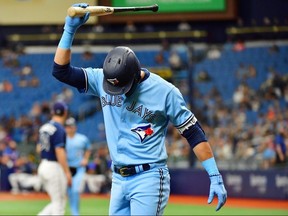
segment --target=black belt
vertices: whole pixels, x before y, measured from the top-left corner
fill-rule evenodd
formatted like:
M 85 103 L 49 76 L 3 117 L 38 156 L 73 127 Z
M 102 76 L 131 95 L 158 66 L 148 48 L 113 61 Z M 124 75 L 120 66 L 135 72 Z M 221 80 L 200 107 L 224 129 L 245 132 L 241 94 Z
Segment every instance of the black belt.
M 136 174 L 142 171 L 145 171 L 150 170 L 150 165 L 148 164 L 143 164 L 141 165 L 132 165 L 121 167 L 120 168 L 116 166 L 114 166 L 114 171 L 124 177 L 131 176 Z

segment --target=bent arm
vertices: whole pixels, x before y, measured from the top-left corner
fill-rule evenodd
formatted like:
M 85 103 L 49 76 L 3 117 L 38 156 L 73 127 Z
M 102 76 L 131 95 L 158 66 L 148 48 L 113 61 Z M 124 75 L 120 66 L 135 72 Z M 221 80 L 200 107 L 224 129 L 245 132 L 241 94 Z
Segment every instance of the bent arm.
M 204 161 L 210 158 L 214 157 L 212 150 L 209 143 L 207 142 L 202 142 L 200 143 L 193 148 L 193 150 L 196 156 L 200 162 Z
M 70 63 L 71 59 L 71 50 L 69 49 L 65 49 L 61 48 L 58 46 L 56 50 L 55 56 L 54 58 L 54 62 L 59 65 L 66 65 Z
M 219 174 L 219 171 L 217 167 L 211 147 L 205 135 L 205 133 L 200 124 L 198 121 L 194 122 L 196 118 L 191 118 L 190 123 L 188 120 L 187 124 L 187 128 L 182 132 L 182 136 L 184 136 L 187 140 L 194 152 L 197 158 L 210 176 L 212 175 Z
M 91 153 L 91 150 L 86 150 L 82 161 L 81 164 L 83 166 L 87 166 L 88 164 Z
M 86 77 L 82 69 L 80 68 L 70 66 L 71 58 L 71 47 L 73 42 L 74 36 L 78 28 L 86 22 L 89 18 L 89 11 L 82 17 L 76 17 L 74 18 L 67 16 L 65 20 L 64 30 L 58 45 L 54 58 L 53 76 L 60 81 L 72 86 L 76 87 L 81 92 L 85 91 L 86 83 Z M 89 5 L 85 3 L 80 3 L 73 5 L 85 8 Z

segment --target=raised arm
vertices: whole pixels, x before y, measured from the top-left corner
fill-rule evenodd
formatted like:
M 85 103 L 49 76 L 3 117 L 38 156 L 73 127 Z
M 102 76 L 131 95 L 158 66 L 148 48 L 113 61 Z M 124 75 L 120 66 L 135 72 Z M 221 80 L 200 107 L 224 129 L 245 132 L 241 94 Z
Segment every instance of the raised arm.
M 89 18 L 89 11 L 82 17 L 74 17 L 66 16 L 65 21 L 64 30 L 55 53 L 54 60 L 54 64 L 52 73 L 55 78 L 62 82 L 77 88 L 80 92 L 84 92 L 86 88 L 86 79 L 82 69 L 77 67 L 73 67 L 70 65 L 71 57 L 71 48 L 74 37 L 76 32 L 78 28 L 86 22 Z M 85 8 L 90 5 L 84 3 L 80 3 L 72 5 Z
M 57 64 L 61 65 L 65 65 L 69 63 L 70 63 L 71 57 L 71 50 L 70 50 L 76 32 L 79 27 L 85 23 L 89 18 L 89 12 L 88 12 L 82 17 L 74 17 L 66 16 L 65 20 L 64 31 L 61 38 L 56 51 L 54 60 Z M 85 8 L 90 5 L 84 3 L 79 3 L 72 6 L 76 6 L 80 7 Z

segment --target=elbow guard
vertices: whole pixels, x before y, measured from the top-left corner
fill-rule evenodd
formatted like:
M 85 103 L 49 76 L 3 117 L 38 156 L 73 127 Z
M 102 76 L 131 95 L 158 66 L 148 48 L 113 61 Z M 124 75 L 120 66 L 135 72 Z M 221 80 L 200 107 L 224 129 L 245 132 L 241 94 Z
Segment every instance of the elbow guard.
M 205 133 L 200 124 L 197 120 L 195 116 L 193 116 L 190 121 L 188 121 L 185 125 L 180 128 L 177 128 L 182 136 L 186 138 L 191 148 L 193 148 L 197 145 L 202 142 L 206 142 L 207 140 Z

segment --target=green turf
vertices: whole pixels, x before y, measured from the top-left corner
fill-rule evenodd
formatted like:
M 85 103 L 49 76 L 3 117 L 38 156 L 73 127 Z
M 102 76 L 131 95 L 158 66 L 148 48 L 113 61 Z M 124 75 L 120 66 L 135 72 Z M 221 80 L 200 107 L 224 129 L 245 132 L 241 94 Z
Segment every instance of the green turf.
M 288 215 L 288 210 L 273 209 L 241 208 L 236 208 L 226 207 L 222 208 L 219 212 L 215 212 L 215 206 L 205 205 L 200 206 L 198 205 L 193 205 L 175 204 L 169 203 L 165 211 L 165 215 L 229 215 Z M 49 202 L 46 200 L 28 200 L 22 201 L 17 200 L 13 201 L 0 201 L 0 215 L 6 215 L 4 216 L 13 215 L 35 215 Z M 108 200 L 106 199 L 87 198 L 83 199 L 82 197 L 81 204 L 81 208 L 80 215 L 108 215 Z M 66 215 L 70 215 L 70 211 L 67 205 Z

